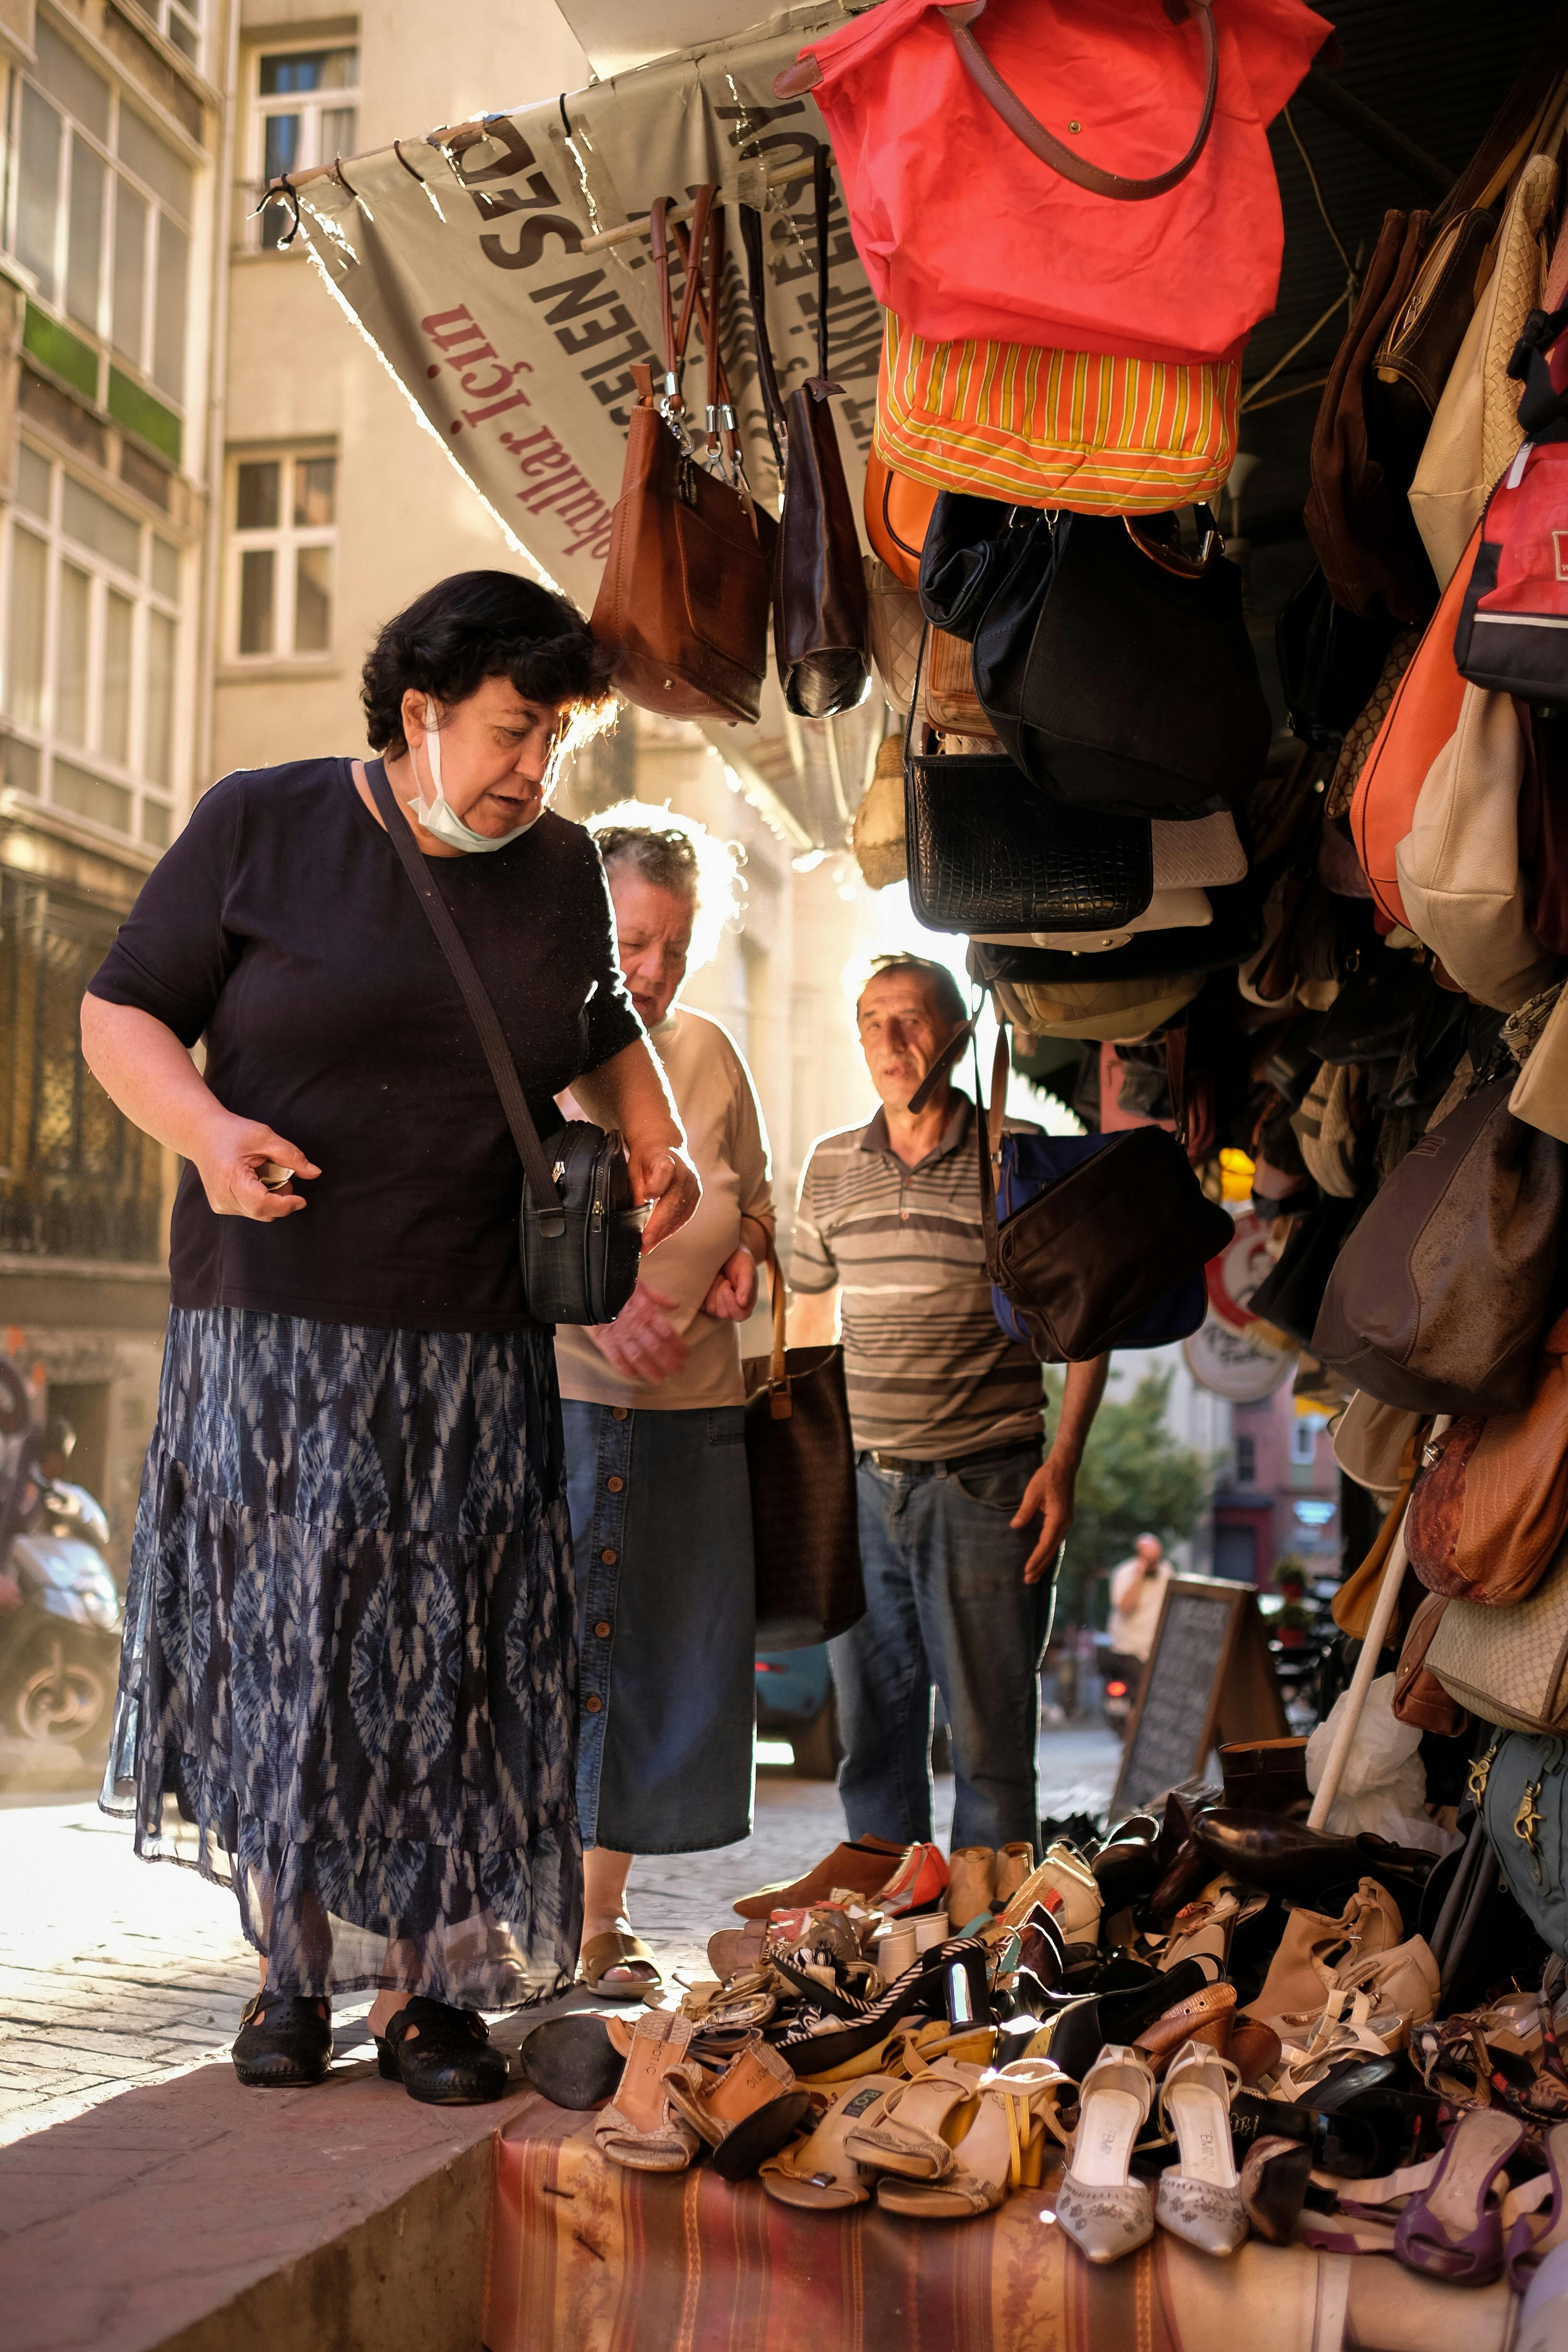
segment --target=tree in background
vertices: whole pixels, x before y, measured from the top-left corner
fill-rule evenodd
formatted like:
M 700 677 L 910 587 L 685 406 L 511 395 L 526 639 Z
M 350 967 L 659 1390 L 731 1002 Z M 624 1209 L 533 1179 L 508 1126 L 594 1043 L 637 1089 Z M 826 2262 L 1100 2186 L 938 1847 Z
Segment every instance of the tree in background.
M 1208 1501 L 1213 1476 L 1205 1457 L 1175 1438 L 1163 1419 L 1173 1375 L 1158 1371 L 1141 1379 L 1128 1401 L 1102 1402 L 1088 1441 L 1078 1480 L 1075 1515 L 1058 1586 L 1056 1622 L 1058 1633 L 1068 1624 L 1103 1623 L 1107 1611 L 1102 1591 L 1095 1592 L 1096 1580 L 1131 1551 L 1138 1535 L 1155 1532 L 1167 1547 L 1192 1533 Z M 1050 1406 L 1060 1405 L 1060 1375 L 1045 1374 Z

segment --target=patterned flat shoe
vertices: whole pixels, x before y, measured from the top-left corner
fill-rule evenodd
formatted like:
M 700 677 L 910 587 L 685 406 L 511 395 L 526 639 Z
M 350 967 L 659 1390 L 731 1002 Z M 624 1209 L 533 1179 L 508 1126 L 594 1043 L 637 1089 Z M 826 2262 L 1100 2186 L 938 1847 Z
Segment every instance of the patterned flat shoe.
M 447 2105 L 489 2103 L 505 2095 L 509 2070 L 505 2053 L 489 2047 L 488 2027 L 478 2014 L 423 1997 L 415 1997 L 390 2019 L 385 2038 L 376 2037 L 379 2069 L 382 2078 L 400 2082 L 410 2096 L 422 2103 Z
M 290 2088 L 312 2085 L 326 2079 L 333 2057 L 330 2007 L 324 1999 L 299 1996 L 262 1989 L 247 2003 L 231 2054 L 239 2083 L 248 2087 Z
M 1200 2042 L 1189 2040 L 1171 2058 L 1158 2107 L 1163 2126 L 1175 2135 L 1178 2164 L 1162 2173 L 1155 2201 L 1155 2217 L 1160 2225 L 1206 2253 L 1222 2257 L 1236 2252 L 1249 2232 L 1233 2153 L 1229 2115 L 1231 2098 L 1239 2080 L 1236 2067 Z
M 1129 2178 L 1132 2147 L 1154 2101 L 1154 2079 L 1140 2054 L 1131 2048 L 1108 2044 L 1083 2079 L 1079 2122 L 1071 2141 L 1068 2166 L 1056 2194 L 1056 2219 L 1091 2263 L 1109 2264 L 1131 2252 L 1153 2236 L 1154 2215 L 1147 2187 Z

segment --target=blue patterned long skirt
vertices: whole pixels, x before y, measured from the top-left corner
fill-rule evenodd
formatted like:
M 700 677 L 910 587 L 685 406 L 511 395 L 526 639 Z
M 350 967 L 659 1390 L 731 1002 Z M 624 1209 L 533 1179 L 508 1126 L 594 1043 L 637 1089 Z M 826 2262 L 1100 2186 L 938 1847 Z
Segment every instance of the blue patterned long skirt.
M 118 1706 L 103 1807 L 133 1817 L 140 1855 L 184 1862 L 237 1893 L 242 1927 L 279 1989 L 311 1995 L 386 1987 L 489 2011 L 551 1997 L 571 1981 L 581 1923 L 581 1851 L 574 1808 L 576 1674 L 574 1588 L 552 1340 L 544 1333 L 384 1331 L 222 1307 L 171 1313 L 156 1429 L 143 1477 L 132 1555 Z

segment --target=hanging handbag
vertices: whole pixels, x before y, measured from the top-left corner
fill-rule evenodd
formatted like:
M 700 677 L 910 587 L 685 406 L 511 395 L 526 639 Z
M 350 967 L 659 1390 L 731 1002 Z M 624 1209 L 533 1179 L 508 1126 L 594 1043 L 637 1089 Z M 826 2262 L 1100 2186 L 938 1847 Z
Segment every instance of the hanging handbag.
M 989 929 L 1105 930 L 1146 908 L 1152 892 L 1152 835 L 1148 822 L 1065 807 L 1029 781 L 1004 753 L 941 753 L 911 709 L 905 737 L 906 848 L 911 910 L 927 929 L 966 934 Z M 921 702 L 918 673 L 915 705 Z
M 879 747 L 872 780 L 852 823 L 851 846 L 863 878 L 871 889 L 880 889 L 907 880 L 904 757 L 901 739 L 889 735 Z
M 1561 1551 L 1530 1596 L 1501 1609 L 1466 1600 L 1449 1600 L 1426 1650 L 1425 1663 L 1453 1700 L 1485 1722 L 1521 1732 L 1546 1733 L 1568 1730 L 1568 1550 Z
M 889 311 L 878 388 L 873 445 L 887 461 L 915 479 L 942 488 L 970 488 L 1027 506 L 1105 513 L 1154 513 L 1217 497 L 1230 472 L 1237 450 L 1240 371 L 1237 361 L 1193 363 L 990 342 L 932 342 L 908 330 Z
M 988 1116 L 979 1115 L 984 1097 L 976 1058 L 976 1134 L 986 1270 L 994 1292 L 1041 1362 L 1082 1361 L 1134 1341 L 1130 1336 L 1163 1313 L 1175 1315 L 1187 1282 L 1234 1239 L 1234 1225 L 1225 1210 L 1205 1198 L 1180 1140 L 1159 1126 L 1142 1126 L 1098 1139 L 1100 1147 L 1024 1199 L 1005 1220 L 999 1219 L 996 1183 L 1003 1143 L 1002 1117 L 1008 1067 L 1005 1039 L 998 1038 Z
M 1337 1259 L 1310 1342 L 1315 1355 L 1384 1402 L 1424 1412 L 1484 1415 L 1521 1411 L 1527 1402 L 1555 1283 L 1565 1194 L 1563 1147 L 1511 1117 L 1508 1105 L 1513 1081 L 1509 1076 L 1480 1087 L 1427 1130 L 1388 1176 Z
M 715 329 L 722 275 L 722 210 L 714 205 L 714 187 L 699 189 L 689 238 L 690 259 L 679 319 L 672 318 L 665 197 L 653 205 L 650 236 L 666 342 L 666 368 L 657 394 L 649 370 L 639 362 L 630 370 L 641 395 L 631 415 L 622 489 L 613 514 L 610 551 L 592 618 L 593 632 L 615 650 L 614 682 L 636 705 L 669 718 L 755 722 L 766 666 L 773 525 L 752 500 L 742 469 Z M 689 430 L 680 384 L 685 356 L 700 299 L 709 321 L 708 346 L 711 450 L 700 453 Z
M 814 159 L 816 289 L 816 373 L 777 408 L 777 384 L 766 323 L 761 215 L 742 207 L 760 382 L 774 439 L 784 453 L 784 488 L 773 589 L 775 662 L 787 709 L 797 715 L 826 719 L 862 701 L 868 683 L 867 602 L 858 534 L 844 474 L 830 397 L 843 389 L 830 380 L 828 353 L 830 152 L 819 142 Z
M 1434 761 L 1450 740 L 1458 722 L 1465 685 L 1454 660 L 1454 631 L 1473 559 L 1473 543 L 1449 581 L 1415 654 L 1395 688 L 1386 715 L 1360 774 L 1350 808 L 1351 836 L 1376 904 L 1387 923 L 1410 927 L 1397 877 L 1396 850 L 1410 830 L 1420 792 Z
M 840 1345 L 785 1349 L 785 1291 L 777 1259 L 769 1249 L 773 1322 L 772 1355 L 744 1360 L 741 1370 L 746 1396 L 744 1428 L 752 1517 L 758 1650 L 773 1651 L 814 1646 L 847 1630 L 864 1614 L 866 1603 L 859 1549 L 856 1465 Z
M 942 733 L 995 741 L 995 731 L 974 687 L 972 649 L 963 640 L 938 628 L 929 633 L 924 666 L 924 690 L 917 701 L 918 721 Z
M 1101 980 L 1130 983 L 1141 993 L 1152 997 L 1167 980 L 1234 967 L 1256 948 L 1261 929 L 1258 889 L 1251 882 L 1207 890 L 1209 920 L 1199 926 L 1131 931 L 1124 944 L 1107 949 L 1096 942 L 1095 968 Z M 971 928 L 970 970 L 984 986 L 1000 979 L 1016 982 L 1073 985 L 1085 978 L 1081 950 L 991 944 L 977 935 L 1016 926 L 976 922 Z M 1071 928 L 1041 924 L 1028 929 Z
M 971 977 L 991 991 L 999 1016 L 1015 1024 L 1017 1030 L 1055 1039 L 1112 1042 L 1144 1038 L 1179 1013 L 1201 992 L 1205 975 L 1195 972 L 1145 979 L 1076 981 L 1063 984 L 1037 983 L 986 977 L 978 965 L 978 950 L 972 944 L 968 961 Z
M 1414 1570 L 1430 1591 L 1492 1606 L 1508 1606 L 1533 1591 L 1568 1536 L 1568 1317 L 1562 1317 L 1546 1337 L 1527 1407 L 1517 1414 L 1457 1417 L 1427 1443 L 1405 1522 L 1406 1551 Z
M 1197 362 L 1233 358 L 1252 325 L 1274 308 L 1283 240 L 1281 207 L 1265 129 L 1301 79 L 1330 28 L 1298 0 L 1227 0 L 1221 33 L 1208 0 L 1163 9 L 1158 0 L 1058 0 L 1045 26 L 1034 0 L 882 0 L 882 5 L 815 38 L 773 86 L 784 97 L 814 93 L 839 159 L 852 232 L 878 301 L 920 335 L 950 341 L 980 339 Z
M 1431 765 L 1418 794 L 1409 834 L 1395 848 L 1395 869 L 1409 926 L 1435 954 L 1458 988 L 1481 1003 L 1511 1013 L 1550 982 L 1560 966 L 1528 927 L 1526 885 L 1521 863 L 1520 803 L 1525 768 L 1525 740 L 1513 697 L 1467 684 L 1455 732 Z
M 865 557 L 864 567 L 868 609 L 868 646 L 887 701 L 901 717 L 910 707 L 924 623 L 918 594 L 900 582 L 878 555 Z
M 1427 215 L 1386 212 L 1348 327 L 1331 362 L 1311 435 L 1310 491 L 1303 509 L 1306 531 L 1335 601 L 1360 616 L 1383 614 L 1406 623 L 1426 622 L 1437 588 L 1406 495 L 1421 446 L 1376 397 L 1377 386 L 1368 381 L 1371 360 L 1414 286 L 1426 236 Z
M 521 1162 L 522 1179 L 519 1244 L 526 1313 L 536 1323 L 598 1324 L 615 1319 L 635 1290 L 649 1204 L 634 1205 L 623 1138 L 586 1121 L 568 1121 L 551 1134 L 547 1151 L 532 1118 L 499 1017 L 436 882 L 393 793 L 380 761 L 366 762 L 364 772 L 388 837 L 409 878 L 473 1021 Z
M 1526 382 L 1517 420 L 1531 435 L 1487 499 L 1477 552 L 1456 626 L 1454 650 L 1460 673 L 1474 685 L 1533 702 L 1568 702 L 1568 580 L 1565 576 L 1564 489 L 1568 483 L 1568 397 L 1552 380 L 1568 377 L 1568 342 L 1555 360 L 1548 359 L 1568 326 L 1567 308 L 1532 317 L 1516 352 L 1517 373 Z
M 1448 1696 L 1427 1663 L 1429 1649 L 1448 1603 L 1437 1593 L 1429 1593 L 1415 1608 L 1398 1656 L 1391 1706 L 1395 1720 L 1449 1737 L 1468 1727 L 1468 1713 Z
M 868 456 L 863 500 L 866 536 L 871 549 L 900 584 L 911 590 L 918 586 L 922 547 L 938 492 L 931 486 L 917 481 L 885 463 L 873 449 Z
M 1290 728 L 1300 740 L 1318 750 L 1341 742 L 1368 704 L 1378 685 L 1394 632 L 1394 624 L 1380 614 L 1363 619 L 1332 598 L 1321 565 L 1315 565 L 1281 610 L 1274 631 L 1277 659 Z
M 995 566 L 995 585 L 973 633 L 975 685 L 1000 740 L 1025 773 L 1065 802 L 1126 815 L 1201 816 L 1222 802 L 1240 803 L 1263 772 L 1273 728 L 1242 609 L 1240 572 L 1225 558 L 1212 520 L 1198 557 L 1131 520 L 1066 513 L 1005 534 L 1011 543 Z

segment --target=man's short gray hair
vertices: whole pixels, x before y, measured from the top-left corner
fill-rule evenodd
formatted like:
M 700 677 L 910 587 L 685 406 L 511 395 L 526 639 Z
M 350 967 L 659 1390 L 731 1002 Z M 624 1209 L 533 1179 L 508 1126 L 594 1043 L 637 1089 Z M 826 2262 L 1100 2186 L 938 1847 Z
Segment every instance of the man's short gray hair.
M 870 970 L 857 997 L 857 1009 L 871 980 L 908 973 L 920 976 L 926 982 L 938 1016 L 955 1027 L 963 1025 L 970 1017 L 953 972 L 945 964 L 910 953 L 884 953 L 873 957 Z

